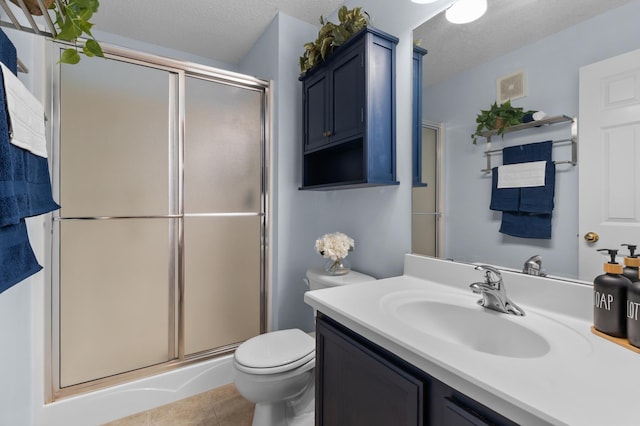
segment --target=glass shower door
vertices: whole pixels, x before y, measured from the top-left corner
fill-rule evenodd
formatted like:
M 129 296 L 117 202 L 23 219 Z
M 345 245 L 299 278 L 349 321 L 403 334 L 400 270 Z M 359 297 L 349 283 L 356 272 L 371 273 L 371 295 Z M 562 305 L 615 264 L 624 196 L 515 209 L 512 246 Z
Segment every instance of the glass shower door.
M 212 69 L 138 54 L 133 58 L 115 55 L 111 59 L 85 58 L 77 65 L 60 67 L 60 134 L 56 146 L 53 177 L 62 209 L 54 217 L 54 282 L 52 293 L 53 385 L 55 397 L 133 379 L 232 351 L 237 344 L 264 331 L 265 310 L 266 216 L 267 82 L 230 76 Z M 142 57 L 159 61 L 146 62 Z
M 264 215 L 262 191 L 263 179 L 262 92 L 218 83 L 199 78 L 186 77 L 186 117 L 184 155 L 184 352 L 188 355 L 241 342 L 260 333 L 261 273 L 261 232 Z
M 176 223 L 173 199 L 168 183 L 172 178 L 171 106 L 176 97 L 171 82 L 177 75 L 160 70 L 118 61 L 98 58 L 86 58 L 74 67 L 61 67 L 59 170 L 59 197 L 61 208 L 59 215 L 59 381 L 62 388 L 168 361 L 174 354 L 172 338 L 175 282 L 172 271 Z

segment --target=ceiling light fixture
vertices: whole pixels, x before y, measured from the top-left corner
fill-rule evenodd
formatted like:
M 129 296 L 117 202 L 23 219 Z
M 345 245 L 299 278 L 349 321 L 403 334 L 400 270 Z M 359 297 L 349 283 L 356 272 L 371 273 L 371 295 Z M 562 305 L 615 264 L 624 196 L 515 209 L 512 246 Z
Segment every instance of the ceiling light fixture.
M 487 0 L 458 0 L 447 9 L 445 13 L 446 19 L 450 22 L 456 24 L 465 24 L 476 20 L 482 16 L 487 11 Z

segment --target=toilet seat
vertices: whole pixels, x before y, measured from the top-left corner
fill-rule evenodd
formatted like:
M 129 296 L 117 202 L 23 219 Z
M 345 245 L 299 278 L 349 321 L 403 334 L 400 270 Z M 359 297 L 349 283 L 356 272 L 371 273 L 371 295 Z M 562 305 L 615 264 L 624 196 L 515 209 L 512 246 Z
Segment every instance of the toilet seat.
M 298 329 L 291 329 L 272 332 L 253 337 L 241 344 L 235 351 L 234 359 L 237 369 L 250 374 L 276 374 L 292 370 L 306 364 L 315 358 L 315 342 L 312 337 Z

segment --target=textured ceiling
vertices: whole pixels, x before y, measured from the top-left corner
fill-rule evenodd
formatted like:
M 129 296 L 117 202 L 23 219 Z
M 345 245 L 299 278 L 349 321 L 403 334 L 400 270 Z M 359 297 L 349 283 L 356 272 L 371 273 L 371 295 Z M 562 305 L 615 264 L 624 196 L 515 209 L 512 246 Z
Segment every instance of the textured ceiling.
M 93 19 L 96 29 L 149 43 L 187 52 L 201 56 L 236 65 L 251 48 L 279 11 L 296 18 L 319 26 L 319 17 L 329 15 L 341 5 L 344 0 L 101 0 L 98 14 Z
M 344 0 L 102 0 L 94 21 L 98 30 L 186 52 L 235 65 L 243 58 L 279 11 L 293 17 L 319 26 L 318 17 L 330 15 L 342 4 Z M 444 13 L 439 14 L 417 29 L 414 36 L 422 40 L 422 46 L 430 52 L 425 58 L 425 84 L 430 85 L 452 74 L 474 66 L 628 2 L 640 0 L 488 0 L 488 12 L 476 22 L 463 25 L 450 24 L 444 18 Z M 389 13 L 394 13 L 397 2 L 407 2 L 411 0 L 375 0 L 389 3 Z M 443 7 L 448 2 L 440 2 Z
M 424 60 L 424 85 L 428 86 L 444 79 L 450 75 L 482 63 L 569 27 L 604 12 L 629 2 L 631 0 L 488 0 L 488 9 L 486 14 L 477 21 L 463 25 L 455 25 L 446 21 L 443 11 L 414 31 L 414 38 L 422 40 L 421 46 L 429 51 Z

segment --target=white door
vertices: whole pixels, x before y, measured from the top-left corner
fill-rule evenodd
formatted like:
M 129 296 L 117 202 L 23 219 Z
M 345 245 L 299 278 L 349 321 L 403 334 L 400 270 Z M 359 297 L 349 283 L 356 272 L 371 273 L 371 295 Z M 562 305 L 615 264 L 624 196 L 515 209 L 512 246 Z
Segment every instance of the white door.
M 579 243 L 579 279 L 590 281 L 602 272 L 602 264 L 608 260 L 597 249 L 619 249 L 622 255 L 629 251 L 620 245 L 625 243 L 640 245 L 640 49 L 580 68 L 579 105 Z

